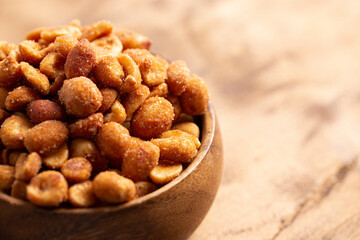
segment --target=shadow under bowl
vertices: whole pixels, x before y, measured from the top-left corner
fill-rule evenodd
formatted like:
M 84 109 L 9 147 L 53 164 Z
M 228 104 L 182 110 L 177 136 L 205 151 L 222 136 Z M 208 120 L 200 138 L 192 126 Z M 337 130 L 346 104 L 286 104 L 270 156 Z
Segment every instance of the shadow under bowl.
M 208 110 L 200 120 L 202 128 L 202 144 L 196 157 L 190 165 L 175 179 L 152 193 L 124 204 L 93 208 L 79 209 L 73 209 L 61 208 L 49 209 L 38 207 L 0 192 L 0 239 L 72 239 L 83 240 L 96 239 L 143 240 L 147 239 L 166 240 L 177 240 L 188 238 L 201 222 L 211 207 L 219 186 L 222 174 L 223 154 L 221 135 L 215 116 L 214 108 L 209 104 Z

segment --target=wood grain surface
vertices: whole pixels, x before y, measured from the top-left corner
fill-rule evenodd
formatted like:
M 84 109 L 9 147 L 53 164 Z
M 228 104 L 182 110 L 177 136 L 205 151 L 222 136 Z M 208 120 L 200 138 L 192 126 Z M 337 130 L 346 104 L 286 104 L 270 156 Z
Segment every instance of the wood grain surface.
M 360 148 L 360 1 L 354 0 L 312 1 L 267 0 L 149 1 L 142 0 L 128 1 L 84 1 L 53 1 L 37 0 L 33 1 L 0 1 L 0 39 L 19 42 L 28 30 L 40 26 L 62 25 L 75 17 L 87 24 L 103 19 L 111 20 L 117 28 L 130 28 L 149 36 L 153 41 L 153 50 L 173 60 L 184 59 L 192 71 L 204 77 L 208 82 L 223 135 L 225 161 L 223 178 L 215 203 L 206 218 L 190 239 L 194 240 L 285 239 L 360 239 L 360 175 L 357 158 Z

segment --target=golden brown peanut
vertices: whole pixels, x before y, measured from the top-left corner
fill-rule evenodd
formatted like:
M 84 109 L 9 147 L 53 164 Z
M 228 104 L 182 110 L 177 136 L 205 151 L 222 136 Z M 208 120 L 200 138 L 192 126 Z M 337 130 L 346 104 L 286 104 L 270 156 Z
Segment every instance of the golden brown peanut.
M 198 138 L 186 132 L 179 130 L 168 130 L 170 131 L 163 132 L 160 136 L 160 138 L 166 138 L 179 137 L 183 137 L 188 139 L 194 143 L 197 149 L 199 148 L 201 144 Z
M 105 123 L 110 122 L 116 122 L 121 124 L 122 123 L 126 120 L 126 113 L 125 109 L 118 99 L 116 100 L 111 107 L 110 112 L 105 115 L 104 120 Z
M 51 82 L 49 94 L 54 95 L 56 95 L 61 88 L 66 78 L 65 72 L 61 72 L 63 73 L 59 73 L 59 74 L 52 83 Z
M 182 109 L 180 103 L 179 98 L 175 96 L 169 94 L 166 98 L 172 105 L 174 110 L 174 118 L 173 122 L 176 122 L 180 116 L 180 115 L 182 111 Z
M 15 166 L 17 161 L 18 160 L 20 155 L 24 153 L 25 152 L 18 151 L 14 151 L 9 154 L 8 155 L 8 164 L 12 166 Z
M 160 152 L 159 148 L 155 145 L 149 142 L 141 141 L 133 148 L 127 150 L 124 156 L 122 167 L 122 174 L 126 177 L 130 178 L 134 181 L 143 181 L 147 179 L 150 172 L 153 168 L 157 166 L 159 158 Z
M 85 139 L 77 138 L 72 141 L 70 147 L 70 154 L 71 158 L 80 157 L 82 157 L 86 159 L 91 163 L 93 171 L 93 173 L 98 173 L 98 172 L 106 170 L 108 165 L 107 159 L 100 154 L 100 152 L 96 146 L 92 141 Z
M 0 124 L 2 124 L 5 120 L 5 119 L 9 117 L 11 115 L 9 113 L 2 109 L 0 109 Z
M 9 90 L 5 88 L 0 88 L 0 108 L 4 109 L 6 108 L 5 103 L 6 97 L 8 96 L 9 92 Z
M 57 169 L 61 168 L 65 161 L 67 161 L 69 158 L 69 150 L 67 144 L 65 143 L 60 147 L 52 151 L 44 156 L 42 161 L 46 167 L 53 169 Z
M 6 148 L 7 149 L 2 149 L 0 153 L 0 165 L 8 165 L 8 164 L 13 166 L 15 165 L 10 164 L 10 150 Z
M 112 106 L 116 99 L 118 95 L 117 91 L 113 89 L 109 88 L 101 88 L 100 91 L 103 97 L 102 105 L 101 106 L 98 110 L 98 112 L 104 113 L 106 111 Z
M 41 39 L 45 40 L 45 42 L 49 43 L 54 42 L 57 37 L 65 35 L 69 35 L 75 38 L 80 38 L 81 34 L 82 34 L 80 29 L 78 27 L 72 26 L 67 25 L 67 26 L 58 27 L 52 28 L 47 28 L 42 31 L 41 31 L 40 35 Z
M 152 43 L 150 39 L 149 39 L 145 36 L 134 32 L 129 30 L 120 30 L 115 33 L 118 38 L 119 38 L 123 45 L 124 50 L 130 48 L 136 48 L 145 49 L 149 50 L 151 46 Z
M 32 126 L 31 122 L 26 118 L 21 116 L 13 115 L 12 115 L 5 120 L 1 126 L 0 133 L 1 140 L 4 145 L 8 148 L 13 149 L 19 149 L 24 148 L 24 140 L 25 136 L 28 131 Z
M 136 191 L 134 183 L 131 180 L 121 176 L 113 171 L 106 171 L 100 173 L 94 178 L 93 183 L 93 189 L 95 194 L 101 201 L 111 203 L 117 203 L 126 202 L 134 199 Z
M 67 114 L 76 116 L 77 117 L 86 117 L 97 111 L 100 107 L 102 103 L 103 98 L 101 93 L 95 84 L 89 79 L 85 77 L 78 77 L 64 81 L 62 88 L 59 90 L 58 94 L 60 102 L 65 106 Z
M 156 96 L 160 97 L 164 97 L 166 98 L 168 94 L 168 87 L 166 83 L 162 83 L 158 85 L 153 87 L 151 90 L 149 97 L 152 97 Z
M 128 49 L 123 52 L 123 53 L 129 55 L 136 63 L 139 67 L 143 81 L 143 85 L 144 84 L 150 87 L 151 86 L 155 86 L 165 82 L 167 75 L 166 67 L 146 49 Z
M 66 60 L 60 53 L 52 52 L 53 53 L 48 53 L 42 60 L 40 63 L 40 71 L 44 74 L 49 78 L 54 79 L 60 74 L 64 71 L 64 67 L 65 61 Z
M 176 119 L 176 123 L 189 122 L 194 122 L 194 117 L 188 114 L 184 113 L 180 113 L 177 120 Z M 175 107 L 173 104 L 174 108 L 175 110 Z
M 68 55 L 65 63 L 64 68 L 67 79 L 83 76 L 88 76 L 96 62 L 96 56 L 95 51 L 93 47 L 88 40 L 84 39 L 78 42 L 71 50 Z
M 9 55 L 3 60 L 0 63 L 0 87 L 8 88 L 12 88 L 16 86 L 19 82 L 21 77 L 21 69 L 20 71 L 19 65 L 17 61 L 17 55 L 15 51 L 11 51 Z
M 60 105 L 52 101 L 44 99 L 39 99 L 41 100 L 36 100 L 28 104 L 27 109 L 27 114 L 32 122 L 35 124 L 37 124 L 47 120 L 64 120 L 66 116 L 64 111 Z
M 182 164 L 178 163 L 173 163 L 166 161 L 160 161 L 158 165 L 150 172 L 150 178 L 154 183 L 163 185 L 169 182 L 178 176 L 179 176 L 183 169 Z
M 167 71 L 167 77 L 166 82 L 168 86 L 169 90 L 170 93 L 175 96 L 178 96 L 185 91 L 187 85 L 190 80 L 190 71 L 184 61 L 178 60 L 180 61 L 175 61 L 171 63 Z
M 15 51 L 17 50 L 17 46 L 15 44 L 6 42 L 4 41 L 0 41 L 0 61 L 4 60 L 10 53 L 11 51 Z
M 29 64 L 25 62 L 21 62 L 19 65 L 25 81 L 31 86 L 38 91 L 43 95 L 47 95 L 49 92 L 50 88 L 50 84 L 48 79 L 47 76 L 41 73 L 40 70 L 35 68 Z
M 37 42 L 30 40 L 25 40 L 19 44 L 19 51 L 21 55 L 22 60 L 27 62 L 33 65 L 35 65 L 39 64 L 44 57 L 49 53 L 54 51 L 56 49 L 55 48 L 54 44 L 51 44 L 44 48 Z
M 55 39 L 54 43 L 56 51 L 58 51 L 62 56 L 66 58 L 73 47 L 77 44 L 78 40 L 74 37 L 69 35 L 62 35 L 64 36 L 60 36 Z
M 129 93 L 140 87 L 142 80 L 140 71 L 138 66 L 134 60 L 129 56 L 125 54 L 120 54 L 116 57 L 122 67 L 125 74 L 125 78 L 120 88 L 118 89 L 120 92 Z
M 23 85 L 16 88 L 8 94 L 8 95 L 5 100 L 5 105 L 7 110 L 14 111 L 23 111 L 29 103 L 35 100 L 40 98 L 39 94 L 34 90 L 31 88 L 27 87 Z
M 11 196 L 19 199 L 26 200 L 26 191 L 27 183 L 23 181 L 19 180 L 15 180 L 12 185 L 11 188 Z
M 63 202 L 67 201 L 68 197 L 68 185 L 63 175 L 56 171 L 52 170 L 48 170 L 40 173 L 38 175 L 31 179 L 30 183 L 27 187 L 26 191 L 27 195 L 27 199 L 31 202 L 37 205 L 47 207 L 54 207 L 58 206 Z
M 68 160 L 62 165 L 61 170 L 62 174 L 63 174 L 67 181 L 72 183 L 81 182 L 85 181 L 90 178 L 92 170 L 92 166 L 90 162 L 84 158 L 80 157 L 75 157 L 77 158 L 72 158 Z
M 158 55 L 154 55 L 154 56 L 157 60 L 158 61 L 163 65 L 166 70 L 169 68 L 170 64 L 167 60 Z
M 39 171 L 42 163 L 41 158 L 38 153 L 34 152 L 33 152 L 29 154 L 25 153 L 21 153 L 19 156 L 15 166 L 15 177 L 17 180 L 28 181 L 36 175 Z
M 151 139 L 151 143 L 152 143 L 158 146 L 160 150 L 160 159 L 166 159 L 170 161 L 181 163 L 187 163 L 191 162 L 194 157 L 196 156 L 197 152 L 197 148 L 194 142 L 188 138 L 182 137 L 172 137 L 168 138 L 163 138 Z
M 126 95 L 122 103 L 126 111 L 127 119 L 125 120 L 129 121 L 131 118 L 133 114 L 141 105 L 147 99 L 150 94 L 150 92 L 149 88 L 144 85 L 142 85 L 134 91 Z
M 81 37 L 81 39 L 86 39 L 90 41 L 92 41 L 97 38 L 107 35 L 111 33 L 113 29 L 113 25 L 110 22 L 106 21 L 101 21 L 97 22 L 88 27 L 83 33 Z
M 187 85 L 186 90 L 181 94 L 180 99 L 181 106 L 185 113 L 192 115 L 200 115 L 205 113 L 206 112 L 209 101 L 209 95 L 208 91 L 207 86 L 203 79 L 198 76 L 194 75 L 191 75 L 191 79 Z
M 99 131 L 97 135 L 97 144 L 102 154 L 106 156 L 109 160 L 109 164 L 113 167 L 120 169 L 124 155 L 127 150 L 128 149 L 133 147 L 137 144 L 135 140 L 129 134 L 128 130 L 120 124 L 115 122 L 110 122 L 103 125 L 103 127 Z
M 173 108 L 170 102 L 165 99 L 161 97 L 152 97 L 147 99 L 134 114 L 131 120 L 131 133 L 134 135 L 144 139 L 150 139 L 159 136 L 161 133 L 170 129 L 174 117 L 174 113 Z
M 65 124 L 62 122 L 54 120 L 48 120 L 39 124 L 28 130 L 25 136 L 24 142 L 26 149 L 30 152 L 37 152 L 40 154 L 46 154 L 50 152 L 55 149 L 59 148 L 62 144 L 66 142 L 69 134 L 69 131 Z
M 94 67 L 93 72 L 95 77 L 97 81 L 105 86 L 109 87 L 113 87 L 117 88 L 121 86 L 123 82 L 124 74 L 122 66 L 120 64 L 114 56 L 106 56 L 99 59 L 99 60 Z
M 69 197 L 69 201 L 73 206 L 78 207 L 88 207 L 93 206 L 96 202 L 96 198 L 93 189 L 93 183 L 90 181 L 87 181 L 75 184 L 69 188 L 69 193 L 68 191 Z
M 100 38 L 96 39 L 91 42 L 95 50 L 97 59 L 99 59 L 105 56 L 111 56 L 115 57 L 119 55 L 121 52 L 123 48 L 121 41 L 115 36 L 115 35 L 111 34 L 110 35 L 104 36 Z
M 41 37 L 41 32 L 46 28 L 40 27 L 42 28 L 38 28 L 34 29 L 27 33 L 25 39 L 28 40 L 39 41 Z
M 102 113 L 96 113 L 91 115 L 84 119 L 80 119 L 73 123 L 69 125 L 70 135 L 73 138 L 81 137 L 86 138 L 93 138 L 96 134 L 99 128 L 103 125 L 104 119 Z
M 5 192 L 3 191 L 8 191 L 11 187 L 12 183 L 14 182 L 15 176 L 15 168 L 12 166 L 4 165 L 0 165 L 0 191 Z
M 146 181 L 140 181 L 135 183 L 136 193 L 135 198 L 138 198 L 146 195 L 157 190 L 157 186 L 154 184 L 150 182 Z
M 199 138 L 200 134 L 200 130 L 198 126 L 195 123 L 191 122 L 181 122 L 183 123 L 178 123 L 172 126 L 174 127 L 170 128 L 173 130 L 178 130 L 189 133 L 197 138 Z

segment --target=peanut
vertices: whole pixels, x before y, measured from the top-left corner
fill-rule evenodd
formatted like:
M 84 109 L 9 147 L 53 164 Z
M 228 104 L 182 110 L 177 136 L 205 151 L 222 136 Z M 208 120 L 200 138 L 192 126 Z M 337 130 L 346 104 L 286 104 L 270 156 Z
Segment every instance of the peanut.
M 50 89 L 50 83 L 46 75 L 42 74 L 39 69 L 37 69 L 32 66 L 26 62 L 21 62 L 20 64 L 20 68 L 23 75 L 25 81 L 31 86 L 38 91 L 43 95 L 47 95 L 49 93 Z
M 0 87 L 8 88 L 12 88 L 16 86 L 19 82 L 21 77 L 21 69 L 20 71 L 19 65 L 17 61 L 17 55 L 15 51 L 11 51 L 9 55 L 3 60 L 0 63 Z
M 77 183 L 70 187 L 68 192 L 69 196 L 69 201 L 73 206 L 78 207 L 88 207 L 93 206 L 96 202 L 96 198 L 93 189 L 93 183 L 90 181 L 84 181 L 86 182 Z
M 42 164 L 41 158 L 36 152 L 32 152 L 34 153 L 28 154 L 24 153 L 20 154 L 17 161 L 16 160 L 15 171 L 15 177 L 17 180 L 28 181 L 38 173 L 41 167 L 41 162 Z
M 66 115 L 65 114 L 64 110 L 62 108 L 59 104 L 49 100 L 42 99 L 40 100 L 36 100 L 28 104 L 27 109 L 27 114 L 32 122 L 35 124 L 37 124 L 47 120 L 65 120 Z
M 15 180 L 12 185 L 11 188 L 11 196 L 19 199 L 26 200 L 26 191 L 27 183 L 23 181 L 19 180 Z
M 167 77 L 166 82 L 168 86 L 170 93 L 175 96 L 178 96 L 185 91 L 187 85 L 190 80 L 190 71 L 184 61 L 176 61 L 171 63 L 167 71 Z
M 5 100 L 5 105 L 7 110 L 14 111 L 23 111 L 29 103 L 35 100 L 40 98 L 39 94 L 34 90 L 31 88 L 25 86 L 21 86 L 14 89 L 14 90 L 9 93 Z
M 0 191 L 5 192 L 3 191 L 8 191 L 11 187 L 12 183 L 14 182 L 15 176 L 15 168 L 12 166 L 4 165 L 0 165 Z
M 173 163 L 166 161 L 160 161 L 158 165 L 150 172 L 150 178 L 154 183 L 163 185 L 169 182 L 178 176 L 179 176 L 183 169 L 182 164 L 178 163 Z
M 8 148 L 13 149 L 19 149 L 24 148 L 24 140 L 25 136 L 28 131 L 32 126 L 31 122 L 26 118 L 21 116 L 13 115 L 12 115 L 5 120 L 1 126 L 0 133 L 1 140 L 4 145 Z
M 121 124 L 122 123 L 126 120 L 126 113 L 125 109 L 118 99 L 116 100 L 111 107 L 110 112 L 105 115 L 104 120 L 105 123 L 110 122 L 116 122 Z
M 90 162 L 84 158 L 80 157 L 75 157 L 77 158 L 72 158 L 68 160 L 62 165 L 61 170 L 62 173 L 68 182 L 74 183 L 77 182 L 81 182 L 85 181 L 90 178 L 92 169 L 92 166 Z
M 43 157 L 43 162 L 46 167 L 53 169 L 57 169 L 61 168 L 64 163 L 69 159 L 69 151 L 68 147 L 66 143 L 65 142 L 62 146 L 54 150 L 47 154 Z
M 205 113 L 206 112 L 209 100 L 209 95 L 208 91 L 207 86 L 203 79 L 198 76 L 194 75 L 192 75 L 190 80 L 188 84 L 187 85 L 186 90 L 181 94 L 180 99 L 181 106 L 185 113 L 192 115 L 200 115 Z

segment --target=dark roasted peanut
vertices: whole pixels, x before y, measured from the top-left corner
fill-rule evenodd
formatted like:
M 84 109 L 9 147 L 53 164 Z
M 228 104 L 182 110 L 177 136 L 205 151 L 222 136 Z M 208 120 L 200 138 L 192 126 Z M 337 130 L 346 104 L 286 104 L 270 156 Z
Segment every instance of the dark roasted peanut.
M 62 173 L 68 182 L 74 183 L 77 182 L 82 182 L 87 180 L 90 178 L 92 170 L 92 166 L 90 162 L 84 158 L 80 157 L 75 157 L 77 158 L 72 158 L 68 160 L 62 165 L 61 170 Z
M 61 106 L 59 104 L 49 100 L 41 99 L 42 100 L 37 100 L 30 103 L 27 107 L 27 114 L 32 122 L 36 124 L 40 123 L 47 120 L 64 120 L 66 116 L 64 111 Z
M 85 77 L 78 77 L 64 81 L 62 88 L 58 92 L 59 99 L 66 109 L 66 111 L 69 115 L 73 115 L 79 117 L 86 117 L 95 112 L 99 109 L 102 103 L 103 98 L 101 93 L 95 84 L 89 79 Z
M 42 172 L 31 179 L 30 183 L 27 187 L 26 191 L 28 200 L 33 203 L 40 206 L 49 207 L 54 207 L 58 206 L 63 202 L 67 201 L 68 197 L 68 185 L 63 175 L 56 171 L 50 170 Z
M 136 111 L 131 120 L 131 133 L 141 138 L 146 139 L 150 139 L 159 136 L 161 133 L 170 129 L 174 117 L 174 113 L 173 108 L 170 102 L 165 99 L 161 97 L 151 97 L 144 102 L 142 106 Z
M 7 149 L 2 149 L 0 153 L 0 165 L 6 165 L 8 164 L 14 166 L 13 164 L 10 164 L 10 150 L 6 148 Z
M 78 120 L 72 124 L 69 125 L 70 135 L 73 138 L 81 137 L 86 138 L 94 138 L 99 128 L 103 125 L 104 120 L 102 113 L 96 113 L 86 117 L 88 118 Z
M 65 124 L 62 122 L 54 120 L 48 120 L 39 124 L 28 130 L 25 136 L 24 142 L 26 149 L 30 152 L 37 152 L 40 154 L 46 154 L 59 147 L 66 142 L 69 134 L 69 131 Z
M 9 93 L 5 100 L 5 105 L 7 110 L 14 111 L 23 111 L 29 103 L 35 100 L 40 98 L 39 94 L 34 90 L 31 88 L 24 86 L 19 86 Z
M 0 133 L 1 140 L 4 145 L 8 148 L 13 149 L 19 149 L 24 148 L 24 140 L 25 136 L 28 131 L 32 126 L 31 122 L 26 118 L 21 116 L 13 115 L 12 115 L 5 120 L 1 126 Z
M 65 63 L 64 68 L 67 79 L 83 76 L 88 76 L 96 62 L 96 56 L 95 51 L 93 47 L 88 40 L 84 39 L 78 42 L 71 50 L 68 55 Z
M 15 180 L 12 185 L 11 188 L 11 196 L 19 199 L 26 200 L 26 191 L 27 183 L 23 181 L 19 180 Z
M 135 185 L 131 180 L 121 176 L 113 171 L 106 171 L 100 173 L 94 178 L 93 183 L 93 189 L 96 196 L 102 201 L 110 203 L 119 203 L 129 201 L 134 199 L 136 192 Z
M 5 120 L 7 118 L 11 115 L 10 114 L 4 110 L 0 108 L 0 124 L 2 124 Z
M 7 95 L 8 97 L 9 91 L 9 90 L 5 88 L 0 88 L 0 108 L 4 109 L 6 108 L 5 103 Z

